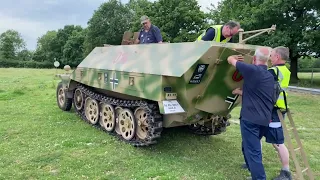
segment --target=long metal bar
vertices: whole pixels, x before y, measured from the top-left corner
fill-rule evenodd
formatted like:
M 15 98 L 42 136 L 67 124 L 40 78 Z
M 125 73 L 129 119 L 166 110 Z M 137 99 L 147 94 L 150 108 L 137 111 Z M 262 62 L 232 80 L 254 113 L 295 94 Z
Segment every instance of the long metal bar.
M 276 29 L 276 25 L 272 25 L 271 28 L 262 29 L 249 31 L 244 32 L 244 30 L 242 29 L 239 30 L 239 43 L 244 43 L 249 40 L 262 34 L 266 32 L 274 31 Z M 256 33 L 258 34 L 255 34 L 245 39 L 243 39 L 243 35 L 245 34 L 249 34 L 252 33 Z M 257 33 L 258 31 L 259 33 Z

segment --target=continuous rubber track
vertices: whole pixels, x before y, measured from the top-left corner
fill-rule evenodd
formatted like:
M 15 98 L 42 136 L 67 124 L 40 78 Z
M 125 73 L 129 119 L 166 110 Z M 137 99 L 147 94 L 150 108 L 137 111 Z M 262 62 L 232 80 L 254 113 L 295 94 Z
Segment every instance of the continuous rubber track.
M 103 131 L 111 135 L 118 137 L 119 139 L 136 147 L 139 146 L 148 146 L 157 143 L 156 139 L 160 138 L 161 133 L 163 128 L 162 127 L 162 117 L 159 111 L 157 103 L 153 102 L 137 100 L 125 100 L 107 96 L 106 95 L 95 92 L 90 88 L 82 84 L 78 84 L 77 87 L 83 94 L 83 100 L 84 102 L 86 98 L 89 97 L 98 101 L 98 103 L 102 102 L 113 106 L 114 108 L 118 106 L 122 108 L 127 108 L 133 111 L 138 108 L 143 108 L 147 115 L 147 119 L 148 129 L 147 136 L 143 139 L 139 139 L 136 134 L 130 141 L 125 139 L 114 130 L 110 132 L 105 130 L 105 128 L 101 126 L 99 122 L 95 124 L 90 123 L 86 117 L 84 107 L 86 103 L 83 102 L 83 106 L 79 111 L 75 108 L 74 108 L 76 112 L 81 118 L 83 120 L 94 127 Z

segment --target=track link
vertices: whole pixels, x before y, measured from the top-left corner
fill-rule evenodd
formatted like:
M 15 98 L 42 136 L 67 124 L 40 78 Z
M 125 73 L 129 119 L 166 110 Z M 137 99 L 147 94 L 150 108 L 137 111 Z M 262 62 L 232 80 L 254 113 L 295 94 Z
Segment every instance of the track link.
M 227 118 L 223 117 L 216 116 L 215 118 L 210 121 L 206 122 L 203 124 L 198 124 L 200 123 L 190 125 L 189 128 L 189 129 L 192 133 L 205 136 L 212 135 L 216 135 L 221 134 L 221 133 L 226 131 L 226 127 L 230 125 Z
M 157 143 L 157 139 L 160 138 L 161 133 L 163 128 L 162 127 L 162 117 L 158 109 L 158 105 L 153 102 L 137 100 L 127 100 L 111 97 L 95 92 L 90 88 L 82 84 L 78 84 L 77 87 L 83 94 L 83 99 L 89 97 L 98 101 L 101 102 L 112 105 L 115 107 L 119 106 L 123 108 L 128 108 L 133 111 L 137 108 L 143 108 L 147 114 L 148 124 L 148 130 L 146 138 L 140 140 L 136 135 L 130 140 L 124 139 L 121 135 L 117 134 L 114 130 L 110 132 L 105 130 L 99 123 L 95 124 L 91 124 L 86 118 L 85 113 L 84 106 L 79 110 L 75 109 L 76 112 L 81 118 L 83 120 L 94 127 L 103 131 L 111 135 L 118 137 L 120 140 L 130 144 L 136 147 L 147 146 L 152 145 Z

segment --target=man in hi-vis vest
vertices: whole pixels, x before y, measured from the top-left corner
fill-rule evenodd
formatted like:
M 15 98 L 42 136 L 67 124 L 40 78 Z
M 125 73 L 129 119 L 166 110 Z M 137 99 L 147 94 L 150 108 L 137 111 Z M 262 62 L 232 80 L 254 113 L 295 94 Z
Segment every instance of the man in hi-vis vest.
M 279 83 L 284 92 L 281 92 L 277 101 L 272 111 L 272 119 L 269 125 L 268 133 L 267 131 L 266 136 L 266 142 L 272 144 L 277 151 L 279 155 L 280 159 L 282 163 L 282 167 L 279 176 L 273 180 L 291 180 L 291 174 L 289 168 L 289 153 L 287 148 L 284 143 L 284 136 L 282 126 L 279 118 L 277 112 L 279 108 L 282 113 L 284 119 L 287 107 L 287 89 L 289 85 L 290 77 L 291 73 L 285 64 L 289 59 L 289 49 L 285 47 L 280 46 L 273 49 L 270 58 L 272 65 L 272 67 L 268 69 L 271 73 Z
M 196 42 L 199 41 L 211 41 L 227 43 L 228 42 L 233 42 L 231 37 L 238 33 L 239 28 L 240 30 L 240 25 L 239 23 L 234 21 L 231 21 L 223 25 L 213 25 L 211 26 L 202 33 L 196 40 Z

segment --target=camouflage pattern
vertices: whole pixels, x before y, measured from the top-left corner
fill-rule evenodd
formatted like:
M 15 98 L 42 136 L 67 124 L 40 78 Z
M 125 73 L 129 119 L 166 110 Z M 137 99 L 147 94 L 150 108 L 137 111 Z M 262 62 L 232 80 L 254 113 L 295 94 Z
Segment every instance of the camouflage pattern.
M 159 111 L 162 116 L 162 127 L 171 127 L 195 124 L 200 122 L 204 123 L 213 121 L 215 117 L 221 117 L 226 118 L 231 111 L 240 103 L 241 99 L 231 93 L 234 89 L 242 86 L 243 81 L 241 75 L 233 66 L 228 64 L 227 59 L 230 55 L 234 55 L 243 54 L 246 63 L 251 63 L 254 52 L 258 46 L 245 44 L 227 43 L 221 43 L 205 41 L 201 42 L 170 43 L 139 45 L 140 44 L 123 45 L 117 46 L 97 47 L 85 58 L 71 74 L 60 75 L 63 86 L 66 90 L 69 98 L 73 97 L 73 93 L 78 83 L 94 89 L 92 90 L 113 97 L 129 100 L 148 100 L 157 103 Z M 177 100 L 174 109 L 178 110 L 181 105 L 182 111 L 173 112 L 165 111 L 164 102 L 169 101 Z M 131 34 L 125 34 L 124 39 L 130 39 Z

